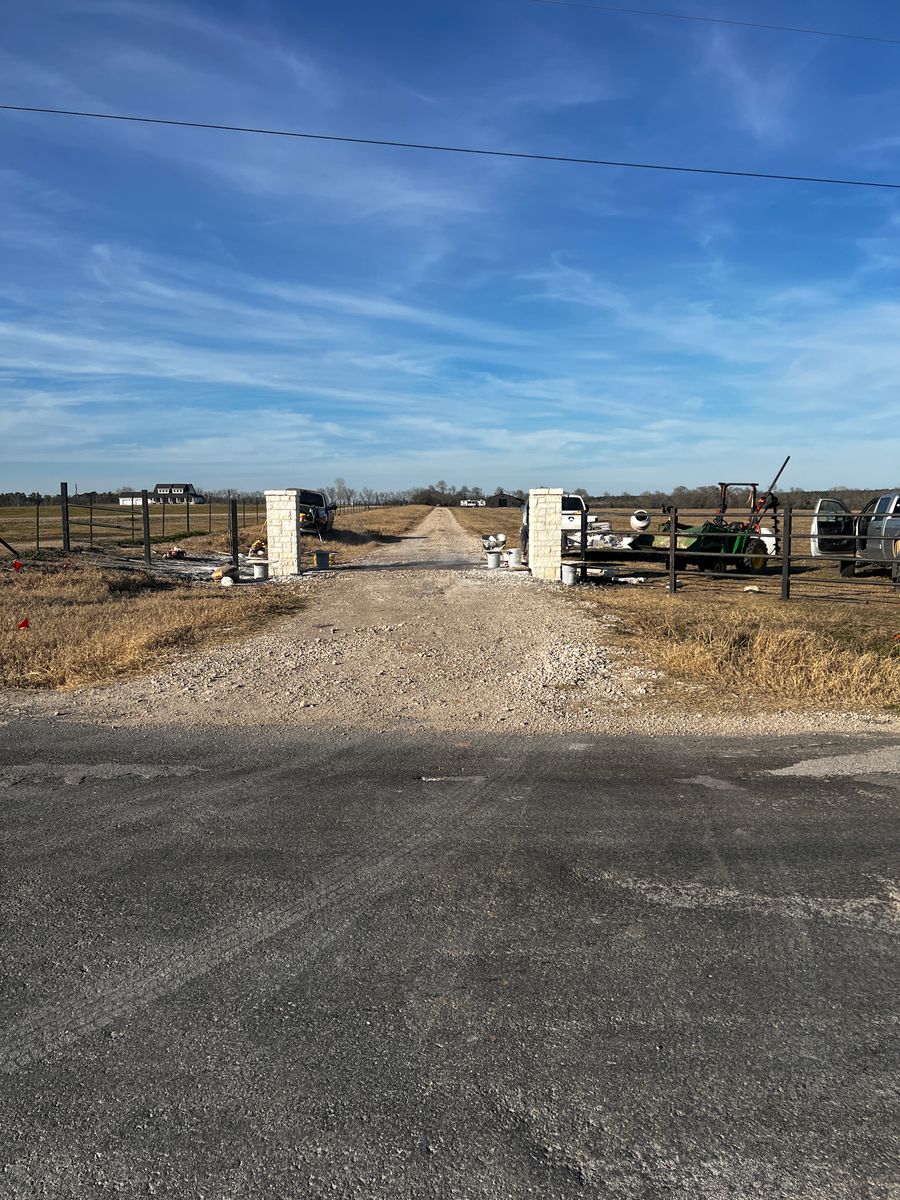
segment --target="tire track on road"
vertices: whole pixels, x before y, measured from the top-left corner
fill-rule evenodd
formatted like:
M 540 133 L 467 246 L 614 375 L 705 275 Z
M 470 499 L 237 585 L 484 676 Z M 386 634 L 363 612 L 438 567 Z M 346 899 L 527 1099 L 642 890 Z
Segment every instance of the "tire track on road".
M 484 794 L 494 781 L 479 777 L 480 783 L 460 796 L 460 787 L 451 787 L 441 804 L 446 813 L 426 819 L 413 834 L 399 839 L 393 849 L 367 861 L 362 853 L 341 859 L 318 885 L 293 901 L 212 930 L 173 949 L 146 966 L 109 977 L 85 991 L 75 993 L 63 1001 L 43 1005 L 6 1028 L 0 1044 L 0 1070 L 7 1074 L 23 1069 L 75 1044 L 79 1040 L 178 990 L 305 921 L 338 908 L 340 912 L 330 923 L 338 924 L 345 919 L 344 909 L 366 884 L 378 883 L 359 899 L 365 902 L 394 888 L 403 877 L 404 869 L 464 822 L 467 817 L 482 805 Z M 329 924 L 320 922 L 312 939 L 298 948 L 298 955 L 315 953 L 319 942 L 329 941 Z M 384 832 L 388 838 L 398 829 L 396 825 Z

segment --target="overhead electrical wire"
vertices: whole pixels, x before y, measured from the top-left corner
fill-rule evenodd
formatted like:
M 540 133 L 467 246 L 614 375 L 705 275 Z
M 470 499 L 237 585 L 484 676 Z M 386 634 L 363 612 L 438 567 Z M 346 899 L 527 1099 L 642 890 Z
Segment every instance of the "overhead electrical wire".
M 900 38 L 894 38 L 804 27 L 798 27 L 729 18 L 680 13 L 668 10 L 650 10 L 595 3 L 584 0 L 529 0 L 533 3 L 587 9 L 610 13 L 665 18 L 674 20 L 724 25 L 744 28 L 800 34 L 822 37 L 896 45 L 900 45 Z
M 900 182 L 853 179 L 832 177 L 633 161 L 427 143 L 269 128 L 113 113 L 72 110 L 0 103 L 0 111 L 62 116 L 96 120 L 236 133 L 334 143 L 413 150 L 462 155 L 675 173 L 889 190 L 900 190 Z

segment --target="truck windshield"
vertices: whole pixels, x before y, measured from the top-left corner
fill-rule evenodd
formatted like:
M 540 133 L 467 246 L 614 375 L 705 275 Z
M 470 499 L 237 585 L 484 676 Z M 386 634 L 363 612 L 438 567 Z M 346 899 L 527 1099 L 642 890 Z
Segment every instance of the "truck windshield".
M 298 504 L 316 507 L 324 507 L 324 498 L 322 494 L 311 491 L 298 490 Z

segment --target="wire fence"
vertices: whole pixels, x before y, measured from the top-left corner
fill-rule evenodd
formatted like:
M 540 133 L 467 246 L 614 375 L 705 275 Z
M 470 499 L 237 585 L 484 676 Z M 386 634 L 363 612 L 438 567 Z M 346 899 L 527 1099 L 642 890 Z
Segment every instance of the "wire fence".
M 61 482 L 59 499 L 50 503 L 36 494 L 28 505 L 0 507 L 0 546 L 12 554 L 40 549 L 92 549 L 140 547 L 144 558 L 149 563 L 153 545 L 219 535 L 220 542 L 224 538 L 234 557 L 235 551 L 233 530 L 262 526 L 266 519 L 265 497 L 261 495 L 215 498 L 193 503 L 170 499 L 163 502 L 148 491 L 125 495 L 117 502 L 99 501 L 93 492 L 70 492 L 67 482 Z M 332 505 L 336 514 L 346 515 L 386 507 L 383 502 L 353 500 Z
M 66 482 L 62 482 L 58 502 L 49 503 L 36 496 L 31 505 L 0 509 L 0 542 L 12 554 L 27 550 L 60 549 L 66 552 L 79 548 L 98 549 L 117 547 L 140 547 L 149 566 L 153 546 L 166 541 L 176 542 L 215 535 L 225 535 L 234 557 L 237 529 L 260 524 L 265 518 L 264 502 L 257 497 L 216 500 L 201 503 L 157 502 L 146 491 L 128 496 L 125 503 L 98 502 L 95 493 L 70 493 Z

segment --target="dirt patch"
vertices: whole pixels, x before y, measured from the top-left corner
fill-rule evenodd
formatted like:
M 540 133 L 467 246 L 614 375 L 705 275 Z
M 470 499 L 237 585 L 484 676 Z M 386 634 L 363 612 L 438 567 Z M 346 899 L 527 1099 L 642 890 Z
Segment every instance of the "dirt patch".
M 434 509 L 413 531 L 345 569 L 307 578 L 299 586 L 305 598 L 303 609 L 259 634 L 209 650 L 184 652 L 176 661 L 140 679 L 43 697 L 7 693 L 6 704 L 37 715 L 52 708 L 73 719 L 118 724 L 313 725 L 330 738 L 352 725 L 388 730 L 425 726 L 437 729 L 576 733 L 636 731 L 644 734 L 709 731 L 709 716 L 660 705 L 654 694 L 661 680 L 636 647 L 598 636 L 597 617 L 554 586 L 534 582 L 526 572 L 486 571 L 478 539 L 464 531 L 448 509 Z M 754 717 L 754 732 L 864 728 L 880 718 L 816 712 L 795 715 L 773 712 Z M 740 712 L 717 719 L 716 732 L 744 732 L 747 720 Z M 277 592 L 283 584 L 246 591 Z

